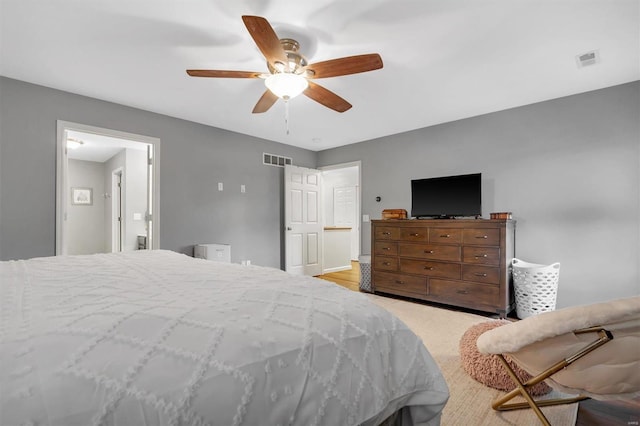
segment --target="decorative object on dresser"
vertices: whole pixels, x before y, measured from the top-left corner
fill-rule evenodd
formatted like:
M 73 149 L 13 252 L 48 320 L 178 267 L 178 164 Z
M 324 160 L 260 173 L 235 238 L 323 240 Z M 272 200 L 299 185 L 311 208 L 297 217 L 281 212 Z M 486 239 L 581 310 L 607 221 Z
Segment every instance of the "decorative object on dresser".
M 515 221 L 511 220 L 444 219 L 440 220 L 372 220 L 372 288 L 374 292 L 393 294 L 499 314 L 502 319 L 514 308 L 510 263 L 515 254 Z
M 512 219 L 512 213 L 510 212 L 497 212 L 493 213 L 490 213 L 490 219 Z
M 404 209 L 386 209 L 382 211 L 382 219 L 407 219 L 407 211 Z

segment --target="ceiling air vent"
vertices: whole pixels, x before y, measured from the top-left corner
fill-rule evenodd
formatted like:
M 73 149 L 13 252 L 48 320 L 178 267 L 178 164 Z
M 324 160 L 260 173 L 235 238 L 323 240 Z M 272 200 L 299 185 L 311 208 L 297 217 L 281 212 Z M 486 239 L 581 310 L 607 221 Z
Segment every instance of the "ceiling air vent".
M 293 164 L 291 158 L 267 153 L 263 153 L 263 164 L 268 165 L 274 166 L 283 167 L 288 164 L 289 165 Z
M 578 68 L 582 68 L 588 66 L 594 65 L 600 62 L 600 58 L 598 49 L 593 51 L 590 51 L 576 56 L 576 61 Z

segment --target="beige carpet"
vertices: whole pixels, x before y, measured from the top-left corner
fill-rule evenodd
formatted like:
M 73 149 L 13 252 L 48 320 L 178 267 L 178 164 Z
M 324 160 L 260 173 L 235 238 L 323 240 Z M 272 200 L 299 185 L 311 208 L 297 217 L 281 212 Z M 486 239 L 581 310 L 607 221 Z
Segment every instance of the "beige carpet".
M 507 412 L 496 412 L 491 407 L 491 402 L 504 393 L 481 384 L 468 376 L 461 366 L 458 351 L 458 343 L 464 332 L 472 325 L 489 320 L 492 318 L 458 311 L 436 308 L 431 306 L 367 294 L 373 301 L 399 317 L 423 340 L 426 346 L 441 368 L 450 390 L 450 398 L 443 412 L 442 426 L 474 425 L 483 426 L 512 425 L 523 426 L 542 424 L 530 409 Z M 575 426 L 577 411 L 577 404 L 541 408 L 553 426 Z M 554 391 L 545 397 L 556 397 L 561 395 Z

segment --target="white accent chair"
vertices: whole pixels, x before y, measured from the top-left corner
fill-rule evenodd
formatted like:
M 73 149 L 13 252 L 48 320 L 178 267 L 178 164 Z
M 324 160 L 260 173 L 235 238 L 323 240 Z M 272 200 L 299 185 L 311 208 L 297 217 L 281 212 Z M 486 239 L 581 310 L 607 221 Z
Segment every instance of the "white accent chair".
M 633 398 L 640 395 L 640 296 L 600 303 L 566 308 L 548 312 L 487 331 L 478 338 L 477 345 L 480 353 L 497 355 L 516 385 L 515 389 L 494 401 L 492 407 L 499 411 L 532 408 L 544 426 L 550 424 L 539 407 L 575 402 L 589 398 L 601 400 Z M 534 400 L 526 389 L 544 380 L 559 392 L 578 395 L 572 398 L 545 400 Z M 505 354 L 534 377 L 524 383 L 519 380 L 505 360 Z M 506 403 L 518 395 L 526 399 L 525 403 Z

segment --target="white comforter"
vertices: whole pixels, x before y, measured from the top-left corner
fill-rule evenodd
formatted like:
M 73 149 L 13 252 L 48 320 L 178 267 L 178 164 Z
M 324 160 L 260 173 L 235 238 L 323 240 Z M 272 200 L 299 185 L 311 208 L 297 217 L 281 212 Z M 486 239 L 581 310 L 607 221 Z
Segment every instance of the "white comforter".
M 295 277 L 275 269 L 198 260 L 168 251 L 138 252 L 118 254 L 40 258 L 23 261 L 0 262 L 1 297 L 0 396 L 0 425 L 14 425 L 331 425 L 377 424 L 402 407 L 403 424 L 439 424 L 440 413 L 448 398 L 448 389 L 440 371 L 420 340 L 395 316 L 369 302 L 365 296 L 311 277 Z

